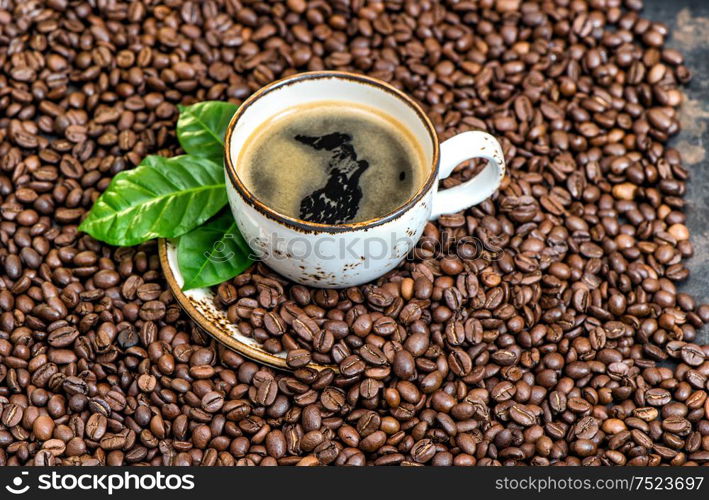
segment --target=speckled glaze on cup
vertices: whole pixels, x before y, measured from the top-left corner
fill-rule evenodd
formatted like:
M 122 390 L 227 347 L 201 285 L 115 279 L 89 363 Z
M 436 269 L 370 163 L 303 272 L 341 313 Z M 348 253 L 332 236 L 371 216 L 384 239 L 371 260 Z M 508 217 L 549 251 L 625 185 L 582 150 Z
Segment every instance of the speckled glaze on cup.
M 249 97 L 239 108 L 231 121 L 226 134 L 225 162 L 228 198 L 238 227 L 258 258 L 284 276 L 305 285 L 333 288 L 354 286 L 374 280 L 394 268 L 409 252 L 419 238 L 427 221 L 446 213 L 454 213 L 481 202 L 495 192 L 504 176 L 505 166 L 501 147 L 494 137 L 482 131 L 463 132 L 440 144 L 431 121 L 410 97 L 386 83 L 369 77 L 349 73 L 324 71 L 298 74 L 270 84 Z M 240 151 L 255 129 L 268 119 L 296 105 L 334 100 L 372 107 L 398 120 L 419 143 L 427 165 L 423 183 L 409 200 L 392 212 L 370 220 L 348 224 L 332 225 L 309 222 L 284 215 L 267 206 L 251 194 L 239 177 L 236 166 Z M 448 176 L 459 163 L 474 158 L 485 158 L 489 163 L 480 174 L 463 184 L 438 192 L 438 181 Z

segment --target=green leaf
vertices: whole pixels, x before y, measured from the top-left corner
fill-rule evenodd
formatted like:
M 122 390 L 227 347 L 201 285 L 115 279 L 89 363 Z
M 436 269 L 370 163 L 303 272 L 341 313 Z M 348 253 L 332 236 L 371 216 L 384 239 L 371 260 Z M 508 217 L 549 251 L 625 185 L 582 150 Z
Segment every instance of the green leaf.
M 229 121 L 237 109 L 237 105 L 228 102 L 206 101 L 189 106 L 181 106 L 176 131 L 179 142 L 184 151 L 195 156 L 205 156 L 217 160 L 223 158 L 224 150 L 224 138 Z
M 227 281 L 247 269 L 253 262 L 250 257 L 251 251 L 242 236 L 239 232 L 231 212 L 227 210 L 209 223 L 199 227 L 180 237 L 177 247 L 177 253 L 178 265 L 184 279 L 183 290 L 211 286 Z
M 153 238 L 162 237 L 172 238 L 177 237 L 193 229 L 207 220 L 220 210 L 227 202 L 223 165 L 208 159 L 184 155 L 167 159 L 160 156 L 148 156 L 137 168 L 117 174 L 106 190 L 95 203 L 86 219 L 80 224 L 79 229 L 97 239 L 116 246 L 132 246 Z

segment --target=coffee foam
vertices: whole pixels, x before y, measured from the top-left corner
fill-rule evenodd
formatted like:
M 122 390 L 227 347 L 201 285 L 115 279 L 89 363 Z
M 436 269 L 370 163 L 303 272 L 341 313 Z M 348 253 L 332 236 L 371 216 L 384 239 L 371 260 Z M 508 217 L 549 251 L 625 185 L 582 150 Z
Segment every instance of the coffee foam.
M 266 121 L 251 134 L 237 160 L 237 173 L 246 187 L 256 198 L 279 213 L 295 218 L 301 218 L 301 204 L 305 198 L 327 185 L 333 171 L 333 157 L 337 152 L 317 149 L 294 138 L 299 135 L 318 137 L 337 132 L 351 135 L 350 143 L 356 154 L 356 160 L 366 162 L 368 166 L 359 176 L 358 185 L 362 193 L 354 218 L 342 222 L 350 223 L 374 219 L 391 213 L 414 196 L 424 181 L 423 152 L 408 129 L 396 119 L 373 108 L 342 101 L 320 101 L 290 108 Z M 334 166 L 347 172 L 353 172 L 356 161 L 341 162 Z

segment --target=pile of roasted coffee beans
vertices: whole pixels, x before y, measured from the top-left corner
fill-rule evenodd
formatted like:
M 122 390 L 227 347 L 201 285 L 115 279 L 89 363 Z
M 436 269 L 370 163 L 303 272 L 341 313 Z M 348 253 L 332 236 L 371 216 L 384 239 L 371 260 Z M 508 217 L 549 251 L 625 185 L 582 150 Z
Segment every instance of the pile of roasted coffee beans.
M 0 0 L 0 465 L 102 464 L 203 465 L 309 465 L 706 464 L 709 460 L 708 346 L 695 343 L 698 329 L 709 320 L 709 308 L 675 289 L 689 275 L 682 261 L 692 254 L 682 201 L 688 176 L 677 151 L 664 144 L 678 129 L 679 86 L 690 78 L 680 53 L 662 47 L 669 34 L 665 25 L 640 17 L 640 0 L 335 0 L 239 1 Z M 362 72 L 393 83 L 422 102 L 443 138 L 463 129 L 485 129 L 501 138 L 510 170 L 498 194 L 476 207 L 429 224 L 411 260 L 372 285 L 337 292 L 292 285 L 260 265 L 217 290 L 232 320 L 272 351 L 286 349 L 293 373 L 276 373 L 219 346 L 186 318 L 165 286 L 154 245 L 113 249 L 76 232 L 77 225 L 115 173 L 134 167 L 147 154 L 175 154 L 176 104 L 215 98 L 239 103 L 262 85 L 294 72 L 327 68 Z M 475 166 L 465 165 L 443 185 L 447 188 L 473 175 Z M 337 363 L 339 370 L 314 371 L 303 365 L 309 361 Z M 457 242 L 473 236 L 486 250 Z

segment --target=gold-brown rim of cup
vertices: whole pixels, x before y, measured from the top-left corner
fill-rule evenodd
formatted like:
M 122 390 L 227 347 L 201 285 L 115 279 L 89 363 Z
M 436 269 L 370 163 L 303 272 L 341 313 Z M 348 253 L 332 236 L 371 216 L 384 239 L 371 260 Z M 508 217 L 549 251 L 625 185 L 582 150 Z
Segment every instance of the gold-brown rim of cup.
M 168 260 L 167 239 L 161 238 L 158 242 L 158 252 L 163 274 L 173 295 L 180 306 L 199 327 L 223 345 L 239 353 L 252 360 L 257 361 L 281 370 L 294 371 L 287 364 L 285 359 L 260 350 L 239 341 L 223 331 L 200 312 L 185 294 L 178 284 Z M 328 368 L 337 371 L 337 367 L 315 363 L 311 363 L 306 366 L 319 371 Z
M 371 228 L 393 220 L 399 217 L 425 196 L 435 183 L 438 177 L 440 154 L 439 141 L 434 127 L 430 119 L 419 105 L 407 94 L 388 83 L 372 77 L 344 71 L 312 71 L 291 75 L 275 81 L 257 90 L 240 105 L 228 124 L 225 139 L 225 167 L 227 175 L 235 188 L 248 204 L 271 219 L 302 231 L 337 233 Z M 415 112 L 428 131 L 433 148 L 432 167 L 425 182 L 423 182 L 415 194 L 393 211 L 380 217 L 360 222 L 334 225 L 311 222 L 281 214 L 263 203 L 254 196 L 239 179 L 231 153 L 231 138 L 236 123 L 247 108 L 262 96 L 284 86 L 306 80 L 326 78 L 339 78 L 374 86 L 399 98 Z

